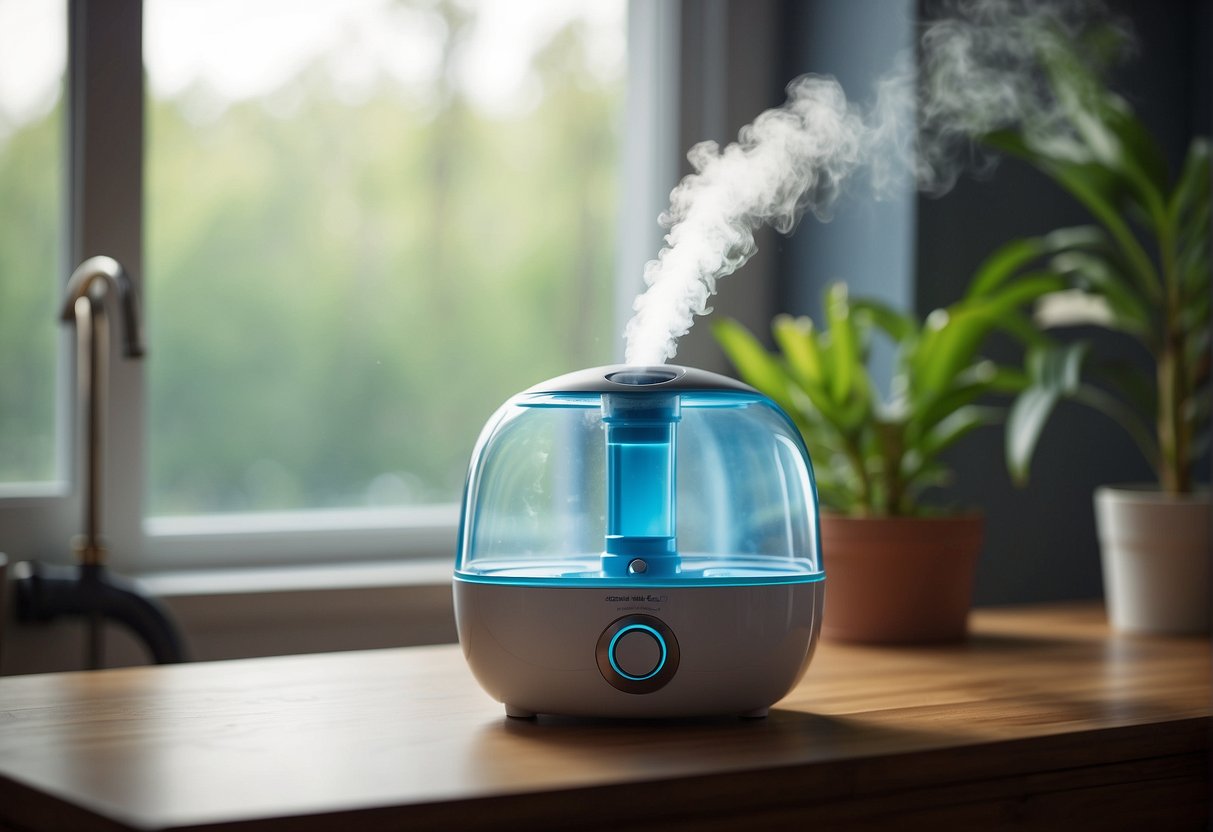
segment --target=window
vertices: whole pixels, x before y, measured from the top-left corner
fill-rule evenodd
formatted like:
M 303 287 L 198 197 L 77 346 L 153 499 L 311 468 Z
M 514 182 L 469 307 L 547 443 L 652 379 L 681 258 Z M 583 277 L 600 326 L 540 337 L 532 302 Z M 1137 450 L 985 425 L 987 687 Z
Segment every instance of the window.
M 149 83 L 146 212 L 146 289 L 150 343 L 147 507 L 151 515 L 450 504 L 458 499 L 471 446 L 491 411 L 514 391 L 571 368 L 609 362 L 615 349 L 611 302 L 619 117 L 623 88 L 623 7 L 611 2 L 308 3 L 147 1 L 144 50 Z
M 64 58 L 141 42 L 147 97 L 132 74 L 77 70 L 92 96 L 144 115 L 145 144 L 123 118 L 88 118 L 89 101 L 69 108 L 91 126 L 77 137 L 108 190 L 133 197 L 143 213 L 99 208 L 85 199 L 61 211 L 57 179 L 64 153 L 48 92 L 16 123 L 0 78 L 0 189 L 20 130 L 44 130 L 29 143 L 46 158 L 39 235 L 21 230 L 19 244 L 0 238 L 0 321 L 30 321 L 28 339 L 8 329 L 0 337 L 39 347 L 18 370 L 0 362 L 0 480 L 52 479 L 73 432 L 55 429 L 55 369 L 72 341 L 54 314 L 65 271 L 85 254 L 115 253 L 142 284 L 148 352 L 143 363 L 114 368 L 121 393 L 110 402 L 103 526 L 115 566 L 129 570 L 449 553 L 467 458 L 483 421 L 510 394 L 556 373 L 615 360 L 619 353 L 617 260 L 620 176 L 628 57 L 626 0 L 272 2 L 127 0 L 86 21 L 90 4 L 73 5 L 44 26 L 59 37 L 59 74 Z M 32 506 L 24 499 L 0 499 L 0 538 L 15 557 L 63 557 L 80 518 L 79 493 Z M 141 226 L 143 255 L 104 251 L 109 229 L 137 241 Z M 46 5 L 0 0 L 0 24 Z M 28 42 L 28 19 L 0 29 Z M 30 438 L 10 439 L 10 419 L 30 426 Z M 84 227 L 66 236 L 60 212 Z M 63 237 L 72 238 L 71 256 L 56 257 Z M 627 174 L 632 183 L 647 172 L 633 161 Z
M 0 233 L 0 494 L 46 491 L 64 478 L 57 425 L 59 383 L 56 277 L 61 271 L 63 106 L 61 93 L 65 69 L 67 32 L 65 10 L 61 4 L 0 0 L 0 202 L 5 208 Z

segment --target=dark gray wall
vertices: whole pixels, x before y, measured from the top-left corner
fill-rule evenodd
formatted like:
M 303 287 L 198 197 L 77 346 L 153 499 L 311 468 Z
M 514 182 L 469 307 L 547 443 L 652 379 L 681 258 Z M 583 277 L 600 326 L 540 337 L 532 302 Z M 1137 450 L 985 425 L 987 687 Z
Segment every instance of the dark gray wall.
M 834 222 L 825 225 L 806 219 L 793 238 L 778 244 L 781 310 L 817 315 L 823 286 L 834 279 L 846 279 L 854 294 L 874 295 L 922 314 L 960 298 L 974 269 L 993 249 L 1013 238 L 1089 221 L 1082 209 L 1050 182 L 1022 164 L 1007 161 L 986 180 L 962 179 L 951 193 L 939 200 L 906 195 L 889 203 L 875 204 L 859 189 L 840 204 Z M 1041 441 L 1028 489 L 1013 488 L 1003 464 L 1002 431 L 989 429 L 969 437 L 950 457 L 956 471 L 955 483 L 934 495 L 941 505 L 983 507 L 988 517 L 987 542 L 977 578 L 976 599 L 981 604 L 1098 597 L 1101 587 L 1091 499 L 1093 488 L 1101 483 L 1147 481 L 1153 476 L 1130 440 L 1102 416 L 1075 408 L 1062 408 Z M 1171 159 L 1178 161 L 1191 135 L 1210 132 L 1210 56 L 1213 34 L 1208 0 L 1171 0 L 1159 3 L 1115 2 L 1112 9 L 1130 20 L 1140 44 L 1137 56 L 1115 76 L 1115 84 L 1161 139 Z M 785 3 L 784 82 L 803 71 L 836 75 L 852 99 L 865 99 L 874 78 L 888 69 L 898 51 L 914 44 L 917 19 L 928 11 L 911 0 L 793 1 Z M 1080 332 L 1130 359 L 1142 360 L 1133 347 L 1103 332 Z M 992 357 L 1010 361 L 1018 358 L 1009 343 L 991 346 Z M 877 366 L 877 378 L 884 378 L 888 368 Z
M 782 310 L 821 319 L 823 290 L 831 283 L 845 280 L 852 295 L 878 298 L 901 310 L 913 304 L 913 270 L 915 194 L 910 181 L 876 199 L 864 177 L 853 179 L 835 207 L 831 221 L 823 223 L 808 215 L 783 247 Z M 916 10 L 913 0 L 854 0 L 844 3 L 817 0 L 789 4 L 790 47 L 786 51 L 786 79 L 807 73 L 834 76 L 852 101 L 867 102 L 877 80 L 892 70 L 897 58 L 913 54 Z M 892 346 L 878 341 L 873 358 L 872 375 L 882 387 L 888 382 L 892 363 Z
M 779 50 L 786 7 L 783 0 L 682 0 L 680 17 L 682 53 L 680 57 L 679 178 L 692 172 L 684 154 L 696 143 L 710 139 L 723 146 L 737 140 L 738 131 L 765 110 L 784 102 L 782 66 Z M 763 331 L 778 309 L 779 235 L 766 228 L 755 233 L 759 252 L 737 273 L 721 280 L 711 306 L 756 331 Z M 731 369 L 711 334 L 711 319 L 700 319 L 680 341 L 675 362 L 724 373 Z
M 1013 488 L 1002 464 L 1002 433 L 994 429 L 975 435 L 951 456 L 957 472 L 956 484 L 940 495 L 947 501 L 985 506 L 988 519 L 987 542 L 977 581 L 978 604 L 1100 596 L 1100 572 L 1091 498 L 1094 487 L 1104 483 L 1151 481 L 1152 473 L 1127 436 L 1102 415 L 1073 407 L 1063 407 L 1048 427 L 1037 453 L 1028 489 Z M 1052 183 L 1021 162 L 1007 161 L 985 182 L 967 178 L 942 199 L 918 198 L 915 306 L 921 314 L 958 297 L 979 262 L 1003 241 L 1091 220 L 1087 214 Z M 1161 3 L 1116 3 L 1113 8 L 1130 19 L 1140 42 L 1138 55 L 1115 75 L 1114 82 L 1162 142 L 1175 166 L 1193 133 L 1209 133 L 1209 3 L 1173 0 Z M 1138 361 L 1145 359 L 1131 344 L 1104 331 L 1073 333 L 1096 341 L 1099 347 Z M 993 356 L 1011 359 L 1016 353 L 1005 344 L 993 346 Z
M 683 154 L 695 143 L 709 138 L 723 144 L 736 140 L 738 130 L 764 110 L 784 103 L 786 84 L 805 72 L 835 76 L 847 91 L 870 89 L 874 81 L 888 70 L 897 54 L 913 51 L 915 10 L 914 0 L 683 0 L 681 7 L 680 107 L 679 134 Z M 831 222 L 823 224 L 809 215 L 789 237 L 764 228 L 757 232 L 758 252 L 739 274 L 722 280 L 713 303 L 719 314 L 737 318 L 770 344 L 769 321 L 778 312 L 819 315 L 822 289 L 830 282 L 844 279 L 855 293 L 878 297 L 904 309 L 913 303 L 913 214 L 916 202 L 911 188 L 892 190 L 877 202 L 863 183 L 858 183 L 837 202 Z M 705 320 L 680 341 L 677 362 L 722 371 L 730 370 Z M 876 359 L 878 377 L 887 377 L 892 351 L 884 348 Z M 684 158 L 680 175 L 690 172 Z

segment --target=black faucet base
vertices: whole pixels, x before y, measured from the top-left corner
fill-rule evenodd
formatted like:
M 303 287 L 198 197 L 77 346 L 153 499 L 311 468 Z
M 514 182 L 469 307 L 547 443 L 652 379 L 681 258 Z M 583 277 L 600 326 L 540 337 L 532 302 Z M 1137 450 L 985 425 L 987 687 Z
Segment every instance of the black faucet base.
M 184 642 L 173 620 L 161 603 L 144 592 L 135 582 L 110 573 L 103 564 L 60 566 L 29 562 L 29 575 L 20 576 L 14 582 L 16 619 L 25 622 L 49 622 L 61 616 L 80 616 L 96 621 L 107 619 L 124 625 L 144 644 L 157 664 L 181 663 L 187 660 Z

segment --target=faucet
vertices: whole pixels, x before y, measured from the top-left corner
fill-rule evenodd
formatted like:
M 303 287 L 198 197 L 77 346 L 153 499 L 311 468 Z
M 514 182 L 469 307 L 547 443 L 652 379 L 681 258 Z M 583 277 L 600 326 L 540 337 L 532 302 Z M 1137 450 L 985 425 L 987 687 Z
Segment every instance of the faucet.
M 128 626 L 143 642 L 158 664 L 185 661 L 184 645 L 173 621 L 162 605 L 132 582 L 109 573 L 105 566 L 106 550 L 100 531 L 102 421 L 108 380 L 109 328 L 104 302 L 110 292 L 118 296 L 126 358 L 137 359 L 144 354 L 138 300 L 135 288 L 122 266 L 111 257 L 97 256 L 85 260 L 69 277 L 60 320 L 74 323 L 77 336 L 77 397 L 85 406 L 84 532 L 72 540 L 78 567 L 55 567 L 34 562 L 22 565 L 16 580 L 17 618 L 24 621 L 48 621 L 60 615 L 80 615 L 89 621 L 85 664 L 90 670 L 102 666 L 105 618 Z
M 87 565 L 104 563 L 105 551 L 99 532 L 100 522 L 101 458 L 104 400 L 108 382 L 109 336 L 104 299 L 109 290 L 117 293 L 121 314 L 126 358 L 137 359 L 144 355 L 138 300 L 131 280 L 118 262 L 111 257 L 97 256 L 84 261 L 74 272 L 67 283 L 61 318 L 64 322 L 75 322 L 77 337 L 77 396 L 85 405 L 86 442 L 85 497 L 85 531 L 73 544 L 80 563 Z

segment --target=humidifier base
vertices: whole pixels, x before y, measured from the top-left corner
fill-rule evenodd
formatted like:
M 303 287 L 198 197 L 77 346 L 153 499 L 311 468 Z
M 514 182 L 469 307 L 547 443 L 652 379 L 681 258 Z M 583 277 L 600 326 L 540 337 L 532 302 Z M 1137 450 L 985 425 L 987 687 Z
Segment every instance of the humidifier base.
M 588 717 L 652 718 L 733 715 L 760 718 L 797 683 L 809 663 L 819 634 L 824 584 L 820 581 L 734 586 L 648 587 L 626 586 L 550 587 L 454 580 L 456 621 L 465 657 L 481 686 L 505 706 L 507 716 L 523 719 L 542 714 Z

